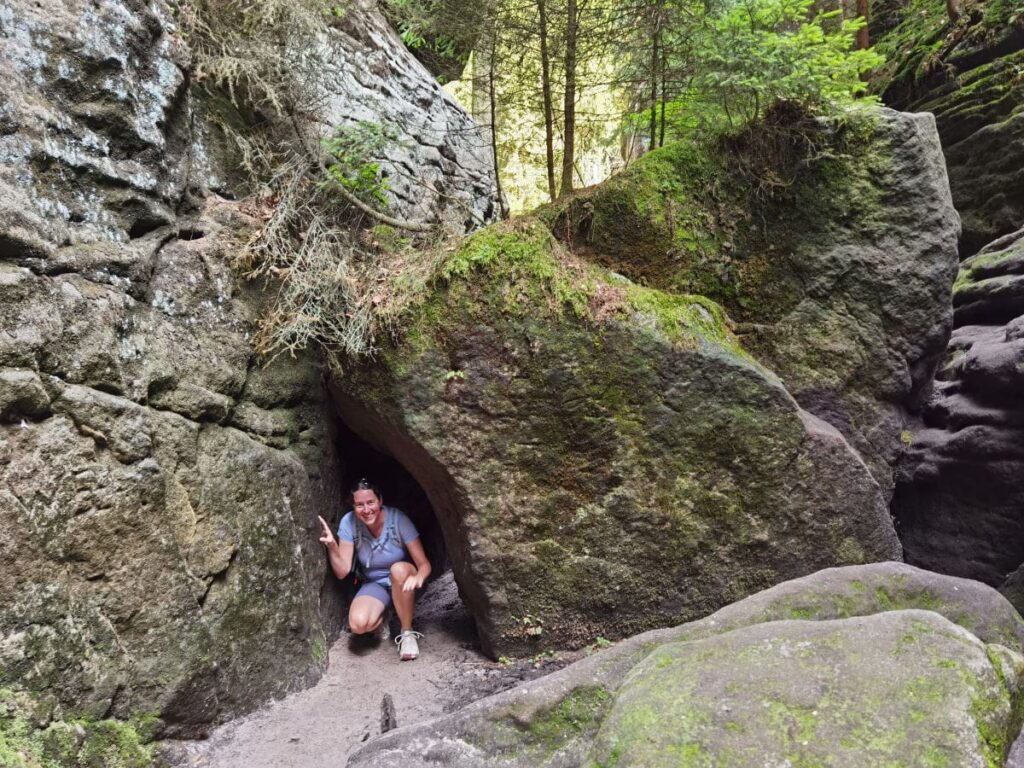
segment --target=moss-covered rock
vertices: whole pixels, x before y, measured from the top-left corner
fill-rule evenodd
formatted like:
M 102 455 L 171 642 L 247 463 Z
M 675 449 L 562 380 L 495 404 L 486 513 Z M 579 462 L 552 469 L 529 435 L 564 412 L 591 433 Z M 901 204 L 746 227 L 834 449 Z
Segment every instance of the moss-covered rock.
M 0 764 L 7 768 L 149 768 L 154 762 L 153 750 L 148 744 L 153 740 L 156 718 L 152 716 L 136 716 L 127 721 L 107 719 L 94 720 L 84 719 L 47 721 L 46 705 L 25 694 L 8 689 L 0 689 Z
M 777 379 L 740 349 L 717 306 L 703 298 L 666 294 L 630 283 L 568 253 L 537 220 L 525 219 L 476 233 L 441 266 L 441 277 L 408 322 L 403 337 L 374 360 L 336 372 L 332 388 L 342 417 L 366 439 L 402 461 L 426 490 L 442 524 L 459 587 L 474 612 L 487 651 L 527 653 L 549 645 L 584 645 L 598 636 L 618 637 L 702 615 L 755 590 L 822 566 L 900 557 L 879 487 L 837 431 L 799 408 Z
M 944 0 L 875 0 L 871 10 L 883 23 L 874 26 L 873 37 L 877 50 L 885 55 L 888 61 L 873 85 L 887 104 L 897 109 L 934 112 L 946 157 L 953 200 L 963 222 L 961 255 L 970 255 L 995 238 L 1016 229 L 1024 220 L 1024 164 L 1020 148 L 1024 143 L 1024 82 L 1020 76 L 1024 55 L 1024 16 L 1013 0 L 985 0 L 964 5 L 964 15 L 956 22 L 949 22 Z
M 1005 686 L 1002 663 L 990 660 L 986 650 L 993 649 L 934 612 L 906 610 L 859 618 L 816 622 L 788 621 L 757 625 L 704 640 L 663 645 L 630 672 L 589 753 L 597 765 L 636 766 L 697 766 L 742 768 L 767 759 L 796 766 L 896 765 L 1001 767 L 1019 727 L 1013 711 L 1022 695 L 1018 677 L 1024 672 L 1024 656 L 1008 652 L 1011 687 Z
M 919 768 L 1003 765 L 1024 713 L 1024 622 L 998 592 L 979 583 L 933 574 L 900 564 L 888 563 L 823 571 L 754 595 L 698 622 L 633 637 L 546 678 L 481 701 L 443 719 L 389 733 L 357 752 L 348 765 L 416 768 L 440 762 L 459 768 L 482 766 L 614 766 L 626 768 L 775 765 L 808 766 L 895 765 Z M 559 740 L 538 738 L 555 727 Z
M 898 453 L 902 416 L 920 395 L 943 351 L 950 327 L 949 292 L 956 270 L 957 216 L 951 205 L 942 156 L 931 117 L 882 111 L 856 113 L 828 125 L 785 114 L 739 139 L 708 145 L 673 144 L 647 154 L 622 174 L 539 212 L 554 234 L 576 252 L 645 285 L 672 292 L 703 295 L 721 304 L 733 320 L 741 344 L 778 375 L 801 405 L 840 429 L 861 453 L 885 492 L 891 491 L 890 467 Z

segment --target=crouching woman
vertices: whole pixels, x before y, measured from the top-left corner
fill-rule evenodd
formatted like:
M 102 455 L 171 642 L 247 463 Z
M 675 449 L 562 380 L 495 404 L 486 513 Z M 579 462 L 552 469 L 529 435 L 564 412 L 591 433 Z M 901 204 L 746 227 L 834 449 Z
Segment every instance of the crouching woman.
M 423 586 L 431 571 L 419 534 L 411 520 L 400 510 L 383 505 L 379 487 L 361 479 L 351 490 L 352 509 L 345 514 L 339 525 L 336 539 L 325 519 L 319 518 L 323 528 L 320 540 L 326 547 L 332 570 L 340 580 L 355 572 L 359 588 L 350 606 L 348 620 L 351 631 L 357 635 L 375 632 L 385 619 L 385 612 L 392 602 L 401 624 L 401 633 L 396 639 L 401 660 L 417 659 L 419 633 L 412 631 L 415 591 Z

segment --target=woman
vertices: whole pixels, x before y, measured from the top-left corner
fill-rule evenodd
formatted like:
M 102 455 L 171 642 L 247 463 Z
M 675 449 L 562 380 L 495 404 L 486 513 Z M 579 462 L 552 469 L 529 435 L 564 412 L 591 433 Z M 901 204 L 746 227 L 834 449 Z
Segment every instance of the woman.
M 349 609 L 349 626 L 355 634 L 373 633 L 381 624 L 388 606 L 392 601 L 401 623 L 401 633 L 396 640 L 401 660 L 412 660 L 418 657 L 417 638 L 423 635 L 412 630 L 415 590 L 423 586 L 431 570 L 417 531 L 411 520 L 398 509 L 384 506 L 379 488 L 362 479 L 351 490 L 352 508 L 341 520 L 336 541 L 327 522 L 320 516 L 323 532 L 320 541 L 326 546 L 331 566 L 336 576 L 342 579 L 355 569 L 359 587 Z M 413 562 L 407 562 L 406 549 Z

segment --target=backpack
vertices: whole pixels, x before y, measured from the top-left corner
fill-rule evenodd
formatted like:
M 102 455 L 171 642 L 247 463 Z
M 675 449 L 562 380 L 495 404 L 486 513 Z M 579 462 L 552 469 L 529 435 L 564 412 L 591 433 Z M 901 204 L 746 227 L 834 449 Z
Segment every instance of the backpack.
M 366 575 L 366 569 L 359 557 L 359 552 L 365 536 L 369 540 L 374 539 L 364 523 L 353 513 L 354 544 L 352 568 L 351 572 L 357 585 L 367 580 Z M 385 516 L 385 522 L 381 542 L 385 543 L 390 540 L 394 539 L 404 548 L 404 543 L 398 523 L 398 511 L 385 505 L 382 509 Z

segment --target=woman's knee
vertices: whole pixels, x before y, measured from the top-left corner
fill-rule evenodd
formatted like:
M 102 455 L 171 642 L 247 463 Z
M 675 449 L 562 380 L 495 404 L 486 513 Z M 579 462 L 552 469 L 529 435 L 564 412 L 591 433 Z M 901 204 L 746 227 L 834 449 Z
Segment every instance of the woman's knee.
M 393 585 L 396 580 L 401 580 L 413 574 L 416 570 L 414 564 L 404 561 L 400 561 L 393 564 L 390 569 L 390 573 Z
M 371 628 L 365 617 L 359 616 L 349 616 L 349 627 L 351 632 L 355 634 L 363 634 L 369 632 Z
M 379 624 L 380 614 L 376 612 L 360 608 L 353 608 L 349 613 L 349 627 L 352 632 L 356 634 L 362 634 L 370 632 Z

